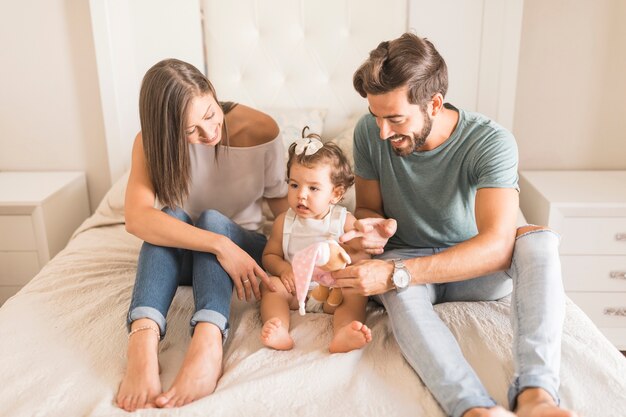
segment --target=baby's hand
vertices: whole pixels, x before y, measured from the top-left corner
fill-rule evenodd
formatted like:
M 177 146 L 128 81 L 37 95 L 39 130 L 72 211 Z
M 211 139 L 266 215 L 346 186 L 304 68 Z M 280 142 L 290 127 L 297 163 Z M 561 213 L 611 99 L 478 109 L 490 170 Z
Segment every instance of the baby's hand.
M 282 274 L 281 273 L 280 279 L 283 284 L 285 288 L 290 294 L 294 294 L 296 293 L 296 289 L 294 281 L 294 276 L 293 269 L 289 268 L 290 269 Z

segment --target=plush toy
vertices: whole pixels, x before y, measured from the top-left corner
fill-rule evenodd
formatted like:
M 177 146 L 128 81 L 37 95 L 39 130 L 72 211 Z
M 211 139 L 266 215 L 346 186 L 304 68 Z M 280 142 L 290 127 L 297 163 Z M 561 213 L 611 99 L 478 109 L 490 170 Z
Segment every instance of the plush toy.
M 296 290 L 296 295 L 299 305 L 299 315 L 305 315 L 305 304 L 309 294 L 310 300 L 317 304 L 321 304 L 324 312 L 331 313 L 342 302 L 343 298 L 340 288 L 332 288 L 335 282 L 330 273 L 343 268 L 352 261 L 347 253 L 335 240 L 326 240 L 326 241 L 310 245 L 294 254 L 292 265 Z M 311 280 L 318 283 L 309 293 Z

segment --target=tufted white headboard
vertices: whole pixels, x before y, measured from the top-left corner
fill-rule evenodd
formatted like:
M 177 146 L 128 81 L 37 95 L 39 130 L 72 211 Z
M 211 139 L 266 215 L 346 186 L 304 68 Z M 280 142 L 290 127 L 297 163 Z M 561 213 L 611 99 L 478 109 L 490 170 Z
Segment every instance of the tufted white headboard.
M 377 44 L 411 30 L 433 41 L 448 63 L 450 84 L 447 99 L 460 107 L 483 112 L 510 128 L 512 123 L 523 0 L 474 0 L 435 2 L 424 0 L 180 0 L 90 0 L 111 181 L 121 176 L 129 167 L 132 141 L 139 128 L 137 104 L 140 81 L 146 70 L 159 60 L 169 57 L 183 59 L 206 71 L 216 88 L 220 99 L 241 102 L 264 110 L 281 108 L 326 110 L 323 134 L 330 138 L 340 131 L 353 116 L 367 111 L 366 102 L 352 88 L 352 74 Z
M 352 75 L 371 49 L 383 40 L 399 36 L 407 27 L 407 0 L 385 0 L 384 14 L 373 12 L 382 10 L 380 0 L 277 0 L 273 1 L 241 0 L 235 1 L 203 0 L 205 44 L 209 78 L 215 83 L 219 96 L 263 108 L 322 108 L 327 110 L 323 133 L 331 138 L 356 114 L 361 114 L 367 110 L 365 102 L 352 87 Z

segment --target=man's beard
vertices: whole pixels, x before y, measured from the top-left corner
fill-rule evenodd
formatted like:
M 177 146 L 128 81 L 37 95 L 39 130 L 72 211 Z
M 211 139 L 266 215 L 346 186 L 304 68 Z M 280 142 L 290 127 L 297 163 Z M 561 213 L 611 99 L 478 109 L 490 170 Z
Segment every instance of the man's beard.
M 424 113 L 424 125 L 422 129 L 419 133 L 414 133 L 410 136 L 398 135 L 394 135 L 391 139 L 401 137 L 406 137 L 410 142 L 409 146 L 400 149 L 392 146 L 393 151 L 399 156 L 403 157 L 407 156 L 423 147 L 432 129 L 432 120 Z

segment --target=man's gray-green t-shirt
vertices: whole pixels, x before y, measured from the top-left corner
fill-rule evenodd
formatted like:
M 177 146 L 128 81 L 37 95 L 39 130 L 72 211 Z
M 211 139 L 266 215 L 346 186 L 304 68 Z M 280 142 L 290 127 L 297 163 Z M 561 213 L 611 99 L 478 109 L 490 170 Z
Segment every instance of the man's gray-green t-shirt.
M 354 136 L 355 174 L 365 179 L 379 181 L 385 217 L 397 219 L 398 230 L 388 243 L 385 249 L 449 247 L 469 239 L 477 234 L 474 212 L 476 191 L 481 188 L 518 188 L 518 154 L 515 139 L 509 131 L 481 114 L 463 111 L 447 104 L 447 108 L 458 111 L 459 119 L 456 128 L 446 141 L 433 150 L 413 153 L 404 157 L 396 155 L 388 140 L 381 140 L 376 122 L 372 115 L 364 115 L 356 125 Z

